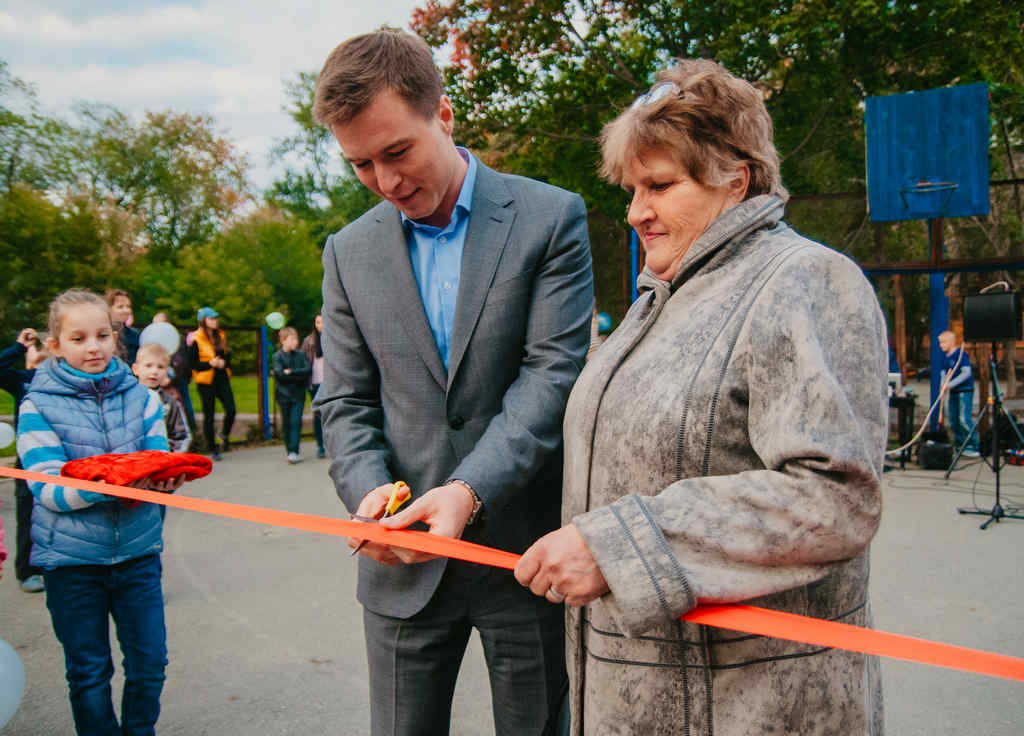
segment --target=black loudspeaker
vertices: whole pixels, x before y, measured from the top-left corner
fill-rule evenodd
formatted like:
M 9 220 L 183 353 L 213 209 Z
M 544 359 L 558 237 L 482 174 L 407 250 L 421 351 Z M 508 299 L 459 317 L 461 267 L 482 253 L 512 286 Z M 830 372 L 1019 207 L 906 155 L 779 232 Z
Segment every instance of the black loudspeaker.
M 952 462 L 954 451 L 953 445 L 949 441 L 948 434 L 944 431 L 937 432 L 926 432 L 919 447 L 918 462 L 923 469 L 946 470 Z
M 1021 307 L 1017 292 L 1006 291 L 965 296 L 963 306 L 963 320 L 964 340 L 972 342 L 990 342 L 1022 339 L 1022 320 Z

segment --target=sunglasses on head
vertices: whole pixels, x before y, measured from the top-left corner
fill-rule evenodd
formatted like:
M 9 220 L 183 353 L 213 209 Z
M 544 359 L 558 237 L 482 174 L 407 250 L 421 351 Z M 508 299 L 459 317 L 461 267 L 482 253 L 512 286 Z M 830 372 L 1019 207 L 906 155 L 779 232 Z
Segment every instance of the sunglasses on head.
M 639 96 L 632 104 L 630 109 L 633 109 L 657 102 L 671 94 L 677 94 L 681 95 L 683 91 L 676 82 L 669 81 L 657 83 L 647 92 Z

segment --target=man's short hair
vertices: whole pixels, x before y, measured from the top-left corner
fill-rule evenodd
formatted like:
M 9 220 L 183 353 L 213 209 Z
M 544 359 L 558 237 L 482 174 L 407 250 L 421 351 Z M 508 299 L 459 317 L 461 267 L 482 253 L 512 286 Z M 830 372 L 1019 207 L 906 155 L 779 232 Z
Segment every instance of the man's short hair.
M 439 101 L 444 92 L 441 78 L 428 45 L 418 36 L 397 29 L 383 28 L 377 31 L 350 38 L 339 45 L 330 53 L 318 77 L 313 108 L 314 120 L 327 127 L 352 122 L 381 92 L 392 90 L 424 118 L 431 119 L 436 112 Z
M 166 348 L 159 343 L 149 342 L 141 345 L 138 349 L 136 356 L 136 363 L 140 362 L 145 359 L 160 360 L 169 363 L 170 359 L 170 355 Z

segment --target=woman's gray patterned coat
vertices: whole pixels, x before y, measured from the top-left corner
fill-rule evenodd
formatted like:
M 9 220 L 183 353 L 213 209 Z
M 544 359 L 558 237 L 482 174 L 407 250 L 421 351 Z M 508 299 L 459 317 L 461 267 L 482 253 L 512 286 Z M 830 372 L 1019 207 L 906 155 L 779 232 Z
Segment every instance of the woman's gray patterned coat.
M 700 603 L 748 601 L 754 605 L 861 625 L 869 624 L 868 547 L 881 519 L 880 481 L 887 430 L 887 345 L 884 321 L 871 286 L 851 260 L 801 236 L 781 222 L 785 202 L 765 194 L 725 211 L 690 248 L 671 284 L 645 272 L 640 278 L 641 295 L 618 328 L 592 357 L 572 392 L 565 421 L 566 466 L 563 519 L 577 524 L 607 580 L 611 592 L 583 609 L 569 609 L 567 640 L 574 734 L 708 734 L 881 734 L 881 697 L 877 660 L 862 655 L 680 622 L 676 618 Z

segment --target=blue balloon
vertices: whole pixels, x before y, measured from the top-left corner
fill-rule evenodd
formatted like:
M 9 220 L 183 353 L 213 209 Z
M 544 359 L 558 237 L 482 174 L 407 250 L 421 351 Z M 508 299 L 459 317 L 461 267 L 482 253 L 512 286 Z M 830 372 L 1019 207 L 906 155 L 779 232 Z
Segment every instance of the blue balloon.
M 612 321 L 609 315 L 604 312 L 597 312 L 597 321 L 599 333 L 605 333 L 610 331 L 612 326 Z
M 14 715 L 21 702 L 25 686 L 25 672 L 21 659 L 13 647 L 5 641 L 0 638 L 0 728 L 4 727 Z

